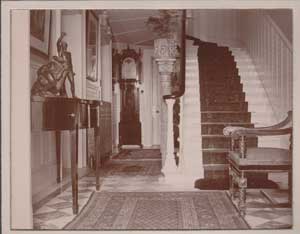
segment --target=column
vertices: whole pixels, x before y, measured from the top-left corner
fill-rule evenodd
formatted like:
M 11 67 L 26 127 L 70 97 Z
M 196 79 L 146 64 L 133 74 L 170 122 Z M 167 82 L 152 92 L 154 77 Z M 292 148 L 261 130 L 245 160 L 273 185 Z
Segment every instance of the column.
M 167 132 L 166 139 L 166 157 L 164 165 L 162 169 L 162 173 L 163 172 L 165 177 L 172 176 L 177 171 L 177 167 L 176 165 L 174 155 L 175 157 L 174 150 L 174 140 L 173 121 L 173 108 L 175 101 L 175 99 L 168 99 L 166 100 L 167 108 L 167 129 L 166 134 Z
M 165 160 L 166 162 L 166 157 L 167 125 L 168 118 L 167 106 L 163 98 L 164 95 L 168 95 L 172 93 L 171 77 L 172 73 L 174 70 L 174 65 L 176 60 L 174 59 L 168 58 L 170 59 L 156 59 L 156 61 L 158 65 L 158 71 L 160 76 L 161 94 L 161 116 L 160 114 L 161 120 L 161 124 L 160 145 L 162 157 L 162 165 L 164 168 Z
M 111 65 L 112 67 L 111 60 L 112 49 L 111 46 L 111 42 L 109 42 L 106 44 L 101 46 L 102 56 L 101 62 L 102 62 L 101 70 L 102 68 L 101 75 L 102 73 L 101 82 L 101 92 L 102 100 L 108 102 L 112 103 L 112 76 Z
M 111 29 L 108 23 L 108 15 L 106 10 L 104 10 L 100 16 L 99 14 L 100 22 L 100 27 L 101 33 L 100 31 L 101 41 L 101 93 L 101 100 L 104 101 L 112 103 L 112 38 Z

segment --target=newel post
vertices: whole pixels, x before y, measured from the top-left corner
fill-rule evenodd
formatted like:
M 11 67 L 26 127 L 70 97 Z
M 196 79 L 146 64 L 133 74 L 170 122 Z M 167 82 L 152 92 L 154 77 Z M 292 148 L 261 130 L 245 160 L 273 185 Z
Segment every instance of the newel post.
M 176 167 L 174 155 L 173 124 L 173 110 L 174 100 L 167 100 L 167 102 L 164 101 L 163 96 L 172 94 L 172 83 L 171 85 L 172 78 L 172 74 L 176 68 L 174 67 L 176 60 L 176 44 L 175 40 L 171 39 L 157 39 L 154 43 L 155 50 L 154 53 L 158 66 L 158 70 L 160 78 L 161 94 L 161 141 L 162 167 L 162 172 L 166 175 L 167 171 L 173 170 L 172 171 L 176 170 Z

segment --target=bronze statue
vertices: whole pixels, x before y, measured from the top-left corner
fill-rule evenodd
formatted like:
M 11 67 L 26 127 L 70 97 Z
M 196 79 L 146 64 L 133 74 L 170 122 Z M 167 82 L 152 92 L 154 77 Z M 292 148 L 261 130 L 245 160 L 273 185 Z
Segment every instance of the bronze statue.
M 56 97 L 66 97 L 67 95 L 65 85 L 66 78 L 70 82 L 72 97 L 75 98 L 75 91 L 74 78 L 75 74 L 73 71 L 73 67 L 72 62 L 71 53 L 67 51 L 67 43 L 62 38 L 67 34 L 63 32 L 57 42 L 57 50 L 58 56 L 53 56 L 47 64 L 43 65 L 38 69 L 37 74 L 37 79 L 33 85 L 31 91 L 31 96 Z

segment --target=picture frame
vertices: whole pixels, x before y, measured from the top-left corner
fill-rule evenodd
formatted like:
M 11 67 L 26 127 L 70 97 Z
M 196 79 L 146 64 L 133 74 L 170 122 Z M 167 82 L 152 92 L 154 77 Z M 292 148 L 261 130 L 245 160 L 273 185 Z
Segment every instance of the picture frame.
M 30 44 L 31 52 L 37 55 L 46 59 L 50 58 L 49 57 L 51 26 L 51 10 L 30 10 Z
M 96 82 L 98 81 L 98 39 L 99 35 L 98 28 L 98 18 L 95 13 L 91 10 L 86 11 L 86 78 L 91 81 Z

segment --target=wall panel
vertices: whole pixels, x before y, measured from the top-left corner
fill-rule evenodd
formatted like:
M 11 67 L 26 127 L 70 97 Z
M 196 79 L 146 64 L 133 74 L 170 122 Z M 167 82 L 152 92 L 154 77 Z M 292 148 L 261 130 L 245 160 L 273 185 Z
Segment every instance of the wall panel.
M 196 10 L 192 10 L 192 36 L 199 38 L 205 41 L 215 42 L 221 45 L 238 46 L 239 44 L 238 37 L 239 33 L 238 29 L 239 29 L 238 25 L 239 11 L 232 9 L 208 9 L 202 10 L 198 9 Z

